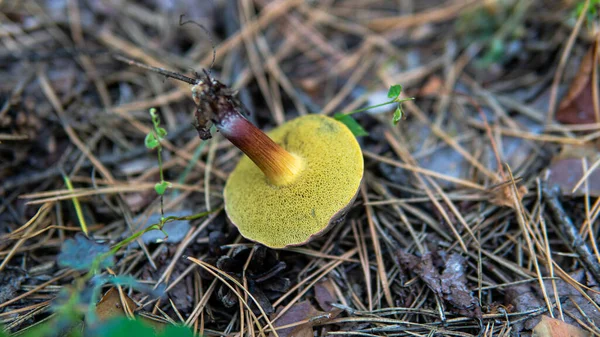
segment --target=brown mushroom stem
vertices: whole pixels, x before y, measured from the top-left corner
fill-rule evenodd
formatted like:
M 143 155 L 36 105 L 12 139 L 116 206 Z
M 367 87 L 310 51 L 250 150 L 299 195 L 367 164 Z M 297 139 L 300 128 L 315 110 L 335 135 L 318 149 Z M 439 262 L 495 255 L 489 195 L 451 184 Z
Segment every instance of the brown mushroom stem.
M 303 162 L 301 158 L 287 151 L 273 141 L 264 133 L 236 111 L 233 111 L 224 115 L 217 125 L 220 131 L 228 140 L 246 154 L 262 171 L 272 184 L 279 186 L 286 185 L 294 181 L 303 168 Z

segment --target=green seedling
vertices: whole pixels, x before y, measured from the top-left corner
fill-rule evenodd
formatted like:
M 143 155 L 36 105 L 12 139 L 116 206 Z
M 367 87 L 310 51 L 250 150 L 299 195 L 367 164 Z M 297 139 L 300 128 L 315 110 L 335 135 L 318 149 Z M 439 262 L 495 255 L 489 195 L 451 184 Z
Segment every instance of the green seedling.
M 171 183 L 164 180 L 164 175 L 162 167 L 162 150 L 161 141 L 167 136 L 167 132 L 164 128 L 160 127 L 160 119 L 156 111 L 153 107 L 149 112 L 152 119 L 153 127 L 152 131 L 147 134 L 145 140 L 145 145 L 148 149 L 152 150 L 156 149 L 157 151 L 158 162 L 160 177 L 160 182 L 156 183 L 155 190 L 159 195 L 161 199 L 161 216 L 164 216 L 163 203 L 163 196 L 167 189 L 171 187 Z
M 356 136 L 365 136 L 369 134 L 355 119 L 350 116 L 354 114 L 375 108 L 392 104 L 397 104 L 396 108 L 393 115 L 392 121 L 394 125 L 398 124 L 400 120 L 405 119 L 405 115 L 402 109 L 402 103 L 406 101 L 412 100 L 415 98 L 400 98 L 403 88 L 400 84 L 390 86 L 387 95 L 391 100 L 383 103 L 343 113 L 338 113 L 334 114 L 334 118 L 346 125 L 352 132 Z

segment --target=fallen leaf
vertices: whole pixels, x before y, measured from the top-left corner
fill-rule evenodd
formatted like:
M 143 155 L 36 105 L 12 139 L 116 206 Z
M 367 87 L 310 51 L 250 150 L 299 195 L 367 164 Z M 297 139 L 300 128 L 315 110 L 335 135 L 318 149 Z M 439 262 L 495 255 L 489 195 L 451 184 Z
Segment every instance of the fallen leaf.
M 108 290 L 100 300 L 96 306 L 96 315 L 100 322 L 104 322 L 117 317 L 124 317 L 126 316 L 124 307 L 117 288 L 113 287 Z M 136 318 L 144 322 L 147 326 L 151 327 L 156 331 L 162 330 L 169 323 L 162 319 L 151 314 L 141 311 L 137 311 L 135 314 Z M 124 298 L 127 306 L 132 312 L 136 310 L 137 306 L 133 300 L 124 293 Z
M 591 333 L 566 323 L 563 321 L 556 319 L 543 315 L 540 322 L 535 327 L 532 332 L 534 337 L 586 337 L 591 336 Z
M 330 311 L 335 308 L 330 303 L 336 303 L 337 299 L 335 295 L 335 289 L 331 279 L 327 279 L 319 282 L 314 286 L 315 298 L 321 308 L 325 311 Z
M 593 61 L 596 44 L 593 44 L 583 58 L 576 76 L 571 84 L 567 93 L 562 99 L 556 114 L 556 119 L 560 122 L 570 124 L 587 124 L 596 122 L 596 118 L 593 101 L 593 81 L 592 81 L 595 63 Z
M 96 309 L 97 316 L 100 321 L 104 321 L 110 318 L 118 316 L 125 316 L 125 311 L 119 294 L 118 289 L 113 287 L 108 290 L 97 304 Z M 134 301 L 125 294 L 124 295 L 126 304 L 131 311 L 134 311 L 137 306 Z
M 397 255 L 398 261 L 408 270 L 412 271 L 416 274 L 427 284 L 430 289 L 447 302 L 457 311 L 461 314 L 470 317 L 481 319 L 482 315 L 478 300 L 471 293 L 466 284 L 467 281 L 464 268 L 465 260 L 460 254 L 451 254 L 447 257 L 443 252 L 433 253 L 428 253 L 419 258 L 411 254 L 398 250 Z M 437 269 L 443 267 L 442 273 Z
M 298 325 L 278 330 L 276 331 L 280 337 L 314 337 L 313 326 L 317 324 L 322 324 L 338 315 L 340 311 L 329 312 L 329 313 L 317 310 L 309 301 L 302 301 L 291 306 L 289 310 L 284 313 L 274 324 L 275 327 L 279 327 L 299 323 Z M 269 337 L 275 336 L 271 331 Z M 276 314 L 280 312 L 282 307 L 280 307 Z

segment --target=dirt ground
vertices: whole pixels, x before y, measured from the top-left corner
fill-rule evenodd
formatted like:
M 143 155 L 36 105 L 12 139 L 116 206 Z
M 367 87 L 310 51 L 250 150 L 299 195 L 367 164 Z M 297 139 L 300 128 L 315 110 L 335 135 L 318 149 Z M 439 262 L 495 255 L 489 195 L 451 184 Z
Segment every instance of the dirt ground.
M 140 315 L 159 324 L 182 323 L 204 336 L 575 336 L 600 335 L 600 169 L 600 107 L 598 91 L 598 1 L 472 0 L 419 1 L 409 0 L 178 0 L 0 0 L 0 324 L 9 333 L 23 332 L 58 317 L 76 293 L 78 311 L 89 324 L 89 308 L 96 308 L 100 321 L 116 315 Z M 306 114 L 334 115 L 390 101 L 388 88 L 402 84 L 402 119 L 393 123 L 396 103 L 351 114 L 367 135 L 358 136 L 365 170 L 357 196 L 344 221 L 306 245 L 274 250 L 242 238 L 223 210 L 223 186 L 243 153 L 217 131 L 210 140 L 201 140 L 194 126 L 196 106 L 189 83 L 137 66 L 133 62 L 182 74 L 193 80 L 209 75 L 231 88 L 250 121 L 265 132 Z M 148 134 L 155 135 L 149 109 L 155 108 L 166 135 L 158 148 L 148 149 Z M 136 233 L 161 222 L 161 215 L 170 216 L 162 231 L 155 230 L 131 238 Z M 171 182 L 162 198 L 156 193 L 156 182 Z

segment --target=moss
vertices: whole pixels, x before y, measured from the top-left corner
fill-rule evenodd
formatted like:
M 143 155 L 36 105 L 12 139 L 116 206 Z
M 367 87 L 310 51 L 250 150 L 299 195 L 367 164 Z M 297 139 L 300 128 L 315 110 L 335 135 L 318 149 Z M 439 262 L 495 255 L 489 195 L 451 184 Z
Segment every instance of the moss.
M 283 186 L 276 186 L 270 183 L 263 173 L 248 157 L 244 156 L 230 176 L 224 189 L 225 207 L 230 220 L 237 226 L 244 237 L 273 248 L 282 248 L 286 246 L 304 244 L 312 236 L 324 230 L 336 214 L 350 203 L 358 190 L 364 167 L 361 149 L 354 136 L 346 126 L 332 118 L 320 115 L 308 115 L 293 120 L 271 131 L 269 135 L 275 142 L 291 153 L 302 158 L 305 166 L 293 183 Z

